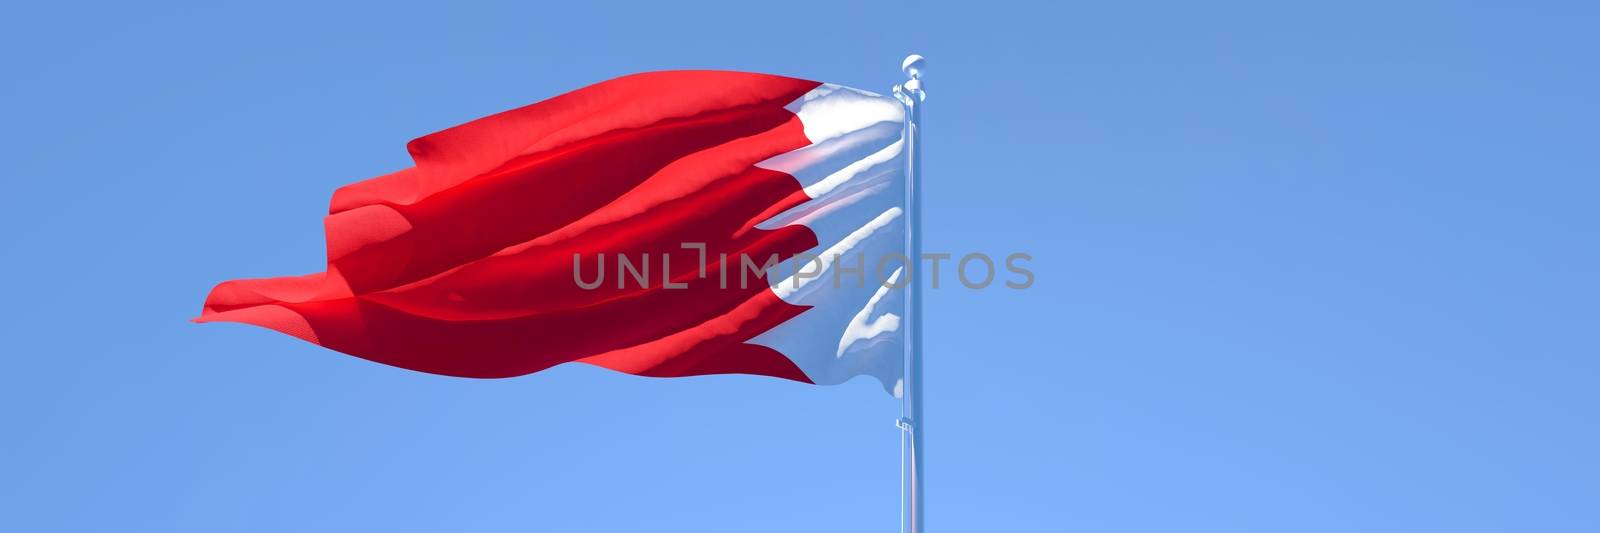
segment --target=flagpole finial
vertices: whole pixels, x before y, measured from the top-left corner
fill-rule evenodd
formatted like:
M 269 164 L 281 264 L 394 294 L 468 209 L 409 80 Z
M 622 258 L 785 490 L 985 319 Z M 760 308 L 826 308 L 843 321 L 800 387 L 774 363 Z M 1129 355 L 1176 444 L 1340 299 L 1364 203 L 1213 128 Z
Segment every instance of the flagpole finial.
M 926 100 L 926 95 L 923 89 L 922 77 L 928 61 L 922 56 L 917 54 L 910 54 L 902 62 L 902 70 L 909 79 L 903 83 L 895 85 L 895 94 L 908 103 L 912 101 L 919 102 Z
M 910 79 L 921 79 L 922 70 L 926 67 L 926 60 L 923 56 L 916 54 L 911 54 L 906 57 L 902 64 L 902 70 Z

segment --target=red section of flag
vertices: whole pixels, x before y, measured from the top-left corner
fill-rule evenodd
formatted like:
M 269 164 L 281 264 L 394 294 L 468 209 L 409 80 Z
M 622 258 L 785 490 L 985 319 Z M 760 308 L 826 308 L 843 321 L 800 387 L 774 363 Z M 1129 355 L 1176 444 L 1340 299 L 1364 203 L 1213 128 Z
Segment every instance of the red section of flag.
M 662 377 L 741 372 L 810 381 L 787 357 L 745 341 L 805 310 L 777 299 L 765 278 L 737 284 L 741 254 L 759 262 L 773 253 L 784 259 L 817 245 L 815 234 L 800 225 L 771 231 L 754 228 L 766 213 L 781 211 L 808 199 L 793 176 L 753 166 L 758 161 L 808 145 L 800 119 L 783 107 L 819 84 L 811 81 L 748 73 L 685 71 L 641 74 L 615 79 L 417 139 L 409 144 L 416 166 L 339 189 L 326 220 L 328 272 L 299 277 L 228 281 L 212 289 L 199 322 L 234 321 L 274 329 L 351 355 L 423 372 L 484 378 L 522 375 L 574 360 L 636 374 Z M 631 280 L 619 288 L 616 255 L 651 261 L 648 289 Z M 606 255 L 606 284 L 587 291 L 573 280 L 573 254 L 583 257 L 585 279 L 593 279 L 598 255 Z M 709 276 L 699 278 L 700 252 L 681 243 L 706 243 Z M 661 265 L 665 254 L 673 280 L 688 288 L 663 289 Z M 730 283 L 723 289 L 718 275 L 720 254 L 728 255 Z

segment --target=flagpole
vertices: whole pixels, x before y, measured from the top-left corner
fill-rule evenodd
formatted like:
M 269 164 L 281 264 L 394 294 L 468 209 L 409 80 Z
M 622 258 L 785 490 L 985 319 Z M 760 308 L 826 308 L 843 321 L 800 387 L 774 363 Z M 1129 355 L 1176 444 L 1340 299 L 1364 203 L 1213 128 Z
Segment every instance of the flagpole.
M 894 95 L 905 107 L 907 115 L 905 134 L 907 175 L 906 202 L 908 209 L 908 221 L 906 234 L 908 289 L 906 304 L 908 319 L 907 342 L 905 347 L 902 398 L 902 415 L 897 424 L 902 431 L 902 507 L 901 528 L 903 533 L 924 533 L 924 443 L 922 343 L 922 283 L 920 269 L 922 250 L 920 146 L 921 107 L 925 97 L 921 79 L 927 61 L 920 55 L 913 54 L 906 57 L 901 67 L 908 80 L 894 87 Z

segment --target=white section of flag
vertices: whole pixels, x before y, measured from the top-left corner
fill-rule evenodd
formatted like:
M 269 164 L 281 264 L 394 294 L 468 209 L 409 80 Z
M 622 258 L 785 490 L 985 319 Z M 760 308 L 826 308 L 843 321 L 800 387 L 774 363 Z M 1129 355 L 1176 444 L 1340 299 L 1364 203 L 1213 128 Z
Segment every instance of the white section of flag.
M 905 291 L 883 286 L 903 283 L 906 184 L 903 135 L 905 115 L 902 105 L 892 98 L 826 83 L 788 105 L 801 120 L 811 145 L 766 160 L 757 166 L 787 173 L 797 178 L 811 200 L 764 221 L 759 227 L 767 229 L 800 224 L 817 234 L 819 245 L 802 253 L 769 278 L 773 292 L 790 304 L 810 307 L 804 313 L 748 341 L 784 353 L 816 384 L 839 384 L 861 374 L 876 377 L 887 392 L 899 397 L 902 389 Z M 797 268 L 805 275 L 792 275 Z M 814 256 L 820 264 L 808 262 Z

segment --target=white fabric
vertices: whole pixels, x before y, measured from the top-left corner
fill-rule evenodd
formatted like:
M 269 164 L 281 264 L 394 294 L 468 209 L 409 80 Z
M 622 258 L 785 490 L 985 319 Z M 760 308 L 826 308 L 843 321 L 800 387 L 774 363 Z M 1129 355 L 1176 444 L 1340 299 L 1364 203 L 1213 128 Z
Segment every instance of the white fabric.
M 892 98 L 826 83 L 788 106 L 801 118 L 811 145 L 761 162 L 759 166 L 788 173 L 798 179 L 811 200 L 760 223 L 766 229 L 799 224 L 812 229 L 820 244 L 769 275 L 773 292 L 789 303 L 809 307 L 804 313 L 749 341 L 778 350 L 793 361 L 816 384 L 838 384 L 862 374 L 877 378 L 887 392 L 900 397 L 904 343 L 905 290 L 883 286 L 902 283 L 906 188 L 903 134 L 904 110 L 900 103 Z M 809 257 L 820 257 L 821 269 L 810 261 Z

